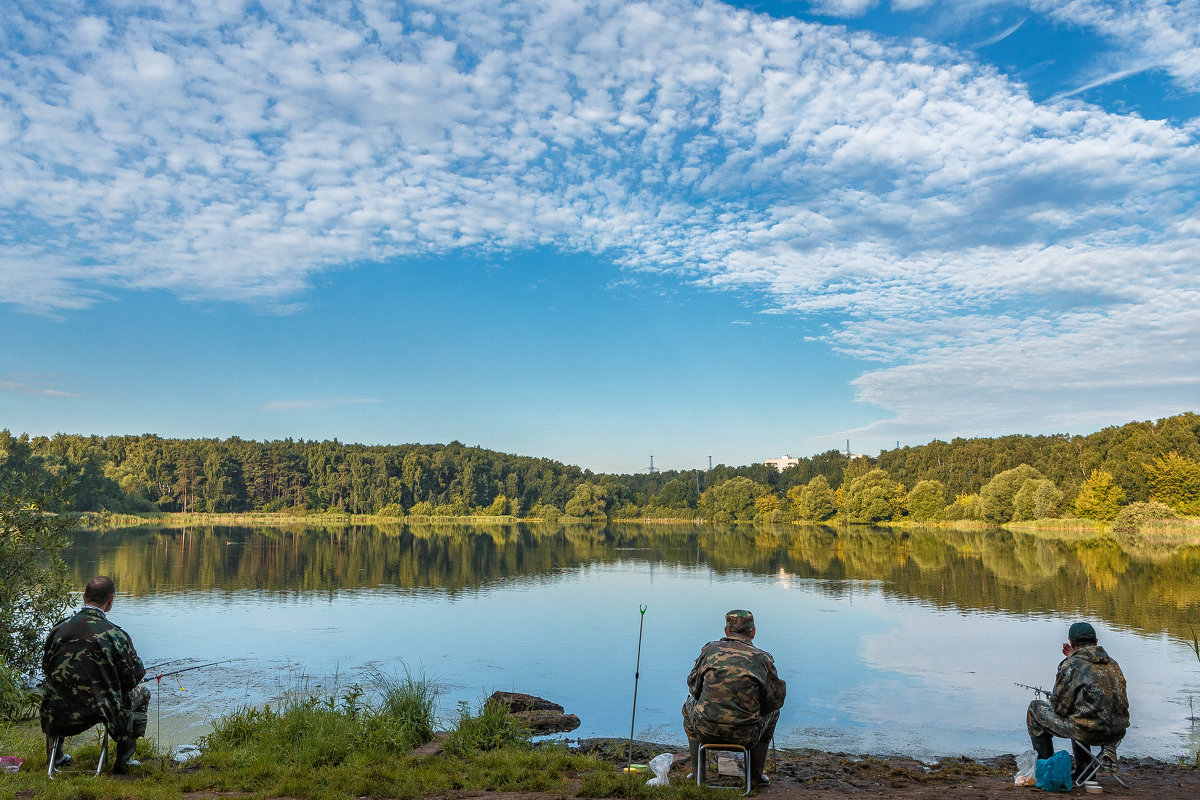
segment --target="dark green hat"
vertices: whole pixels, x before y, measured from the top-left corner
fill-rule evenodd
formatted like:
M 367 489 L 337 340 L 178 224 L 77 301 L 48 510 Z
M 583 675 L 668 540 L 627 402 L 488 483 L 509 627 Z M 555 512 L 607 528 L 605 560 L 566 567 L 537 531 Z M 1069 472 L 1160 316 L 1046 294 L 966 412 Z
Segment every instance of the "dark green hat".
M 1086 640 L 1097 641 L 1097 636 L 1095 630 L 1091 624 L 1086 622 L 1076 622 L 1070 626 L 1068 636 L 1070 641 L 1075 642 Z
M 731 633 L 737 633 L 745 635 L 749 635 L 755 628 L 753 615 L 750 611 L 742 609 L 730 610 L 726 615 L 726 629 Z

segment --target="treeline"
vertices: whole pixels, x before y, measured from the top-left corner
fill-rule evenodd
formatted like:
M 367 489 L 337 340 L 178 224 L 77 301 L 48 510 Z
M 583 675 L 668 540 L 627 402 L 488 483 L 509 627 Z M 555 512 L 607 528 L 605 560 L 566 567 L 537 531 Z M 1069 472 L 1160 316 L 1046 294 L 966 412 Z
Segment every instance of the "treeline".
M 994 523 L 1062 516 L 1090 517 L 1200 515 L 1200 416 L 1188 413 L 1151 422 L 1136 422 L 1084 436 L 1012 436 L 941 441 L 884 452 L 877 458 L 849 458 L 835 449 L 806 459 L 781 473 L 764 465 L 622 475 L 594 473 L 551 460 L 496 452 L 461 444 L 368 446 L 334 441 L 211 439 L 167 439 L 153 435 L 28 437 L 0 430 L 0 484 L 15 477 L 34 482 L 71 478 L 59 510 L 126 512 L 332 512 L 420 517 L 480 515 L 555 518 L 703 518 L 718 521 L 840 520 L 867 523 L 900 520 L 976 519 Z

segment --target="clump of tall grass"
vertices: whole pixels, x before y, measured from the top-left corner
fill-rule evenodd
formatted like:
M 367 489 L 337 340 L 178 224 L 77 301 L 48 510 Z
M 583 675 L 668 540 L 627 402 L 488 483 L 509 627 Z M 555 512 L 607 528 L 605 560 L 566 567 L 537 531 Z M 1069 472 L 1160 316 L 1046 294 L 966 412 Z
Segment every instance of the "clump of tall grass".
M 433 739 L 437 682 L 405 670 L 403 677 L 377 672 L 371 676 L 372 698 L 357 682 L 334 694 L 319 694 L 310 690 L 305 680 L 276 703 L 257 707 L 245 706 L 216 720 L 204 746 L 212 760 L 268 759 L 280 764 L 311 768 L 340 765 L 354 757 L 402 754 Z
M 472 712 L 470 705 L 467 701 L 459 701 L 452 727 L 443 743 L 445 753 L 461 756 L 474 751 L 485 751 L 506 748 L 521 748 L 530 746 L 530 734 L 526 724 L 511 714 L 508 705 L 489 698 Z

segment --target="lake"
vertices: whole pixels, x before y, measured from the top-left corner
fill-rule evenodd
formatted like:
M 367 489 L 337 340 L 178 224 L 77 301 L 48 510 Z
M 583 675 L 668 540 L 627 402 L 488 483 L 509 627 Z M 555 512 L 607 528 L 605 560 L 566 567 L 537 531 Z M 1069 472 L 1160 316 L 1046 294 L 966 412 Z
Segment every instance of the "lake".
M 461 700 L 476 705 L 494 690 L 529 692 L 558 702 L 583 722 L 571 736 L 629 736 L 641 605 L 646 605 L 635 725 L 638 738 L 683 743 L 679 709 L 686 695 L 685 677 L 704 642 L 721 637 L 724 611 L 741 606 L 755 612 L 758 645 L 772 652 L 789 692 L 776 735 L 777 745 L 882 754 L 986 756 L 1028 749 L 1023 713 L 1032 694 L 1013 682 L 1051 687 L 1068 625 L 1081 617 L 1094 621 L 1105 649 L 1121 664 L 1128 682 L 1133 721 L 1121 753 L 1172 759 L 1200 748 L 1194 719 L 1200 711 L 1200 671 L 1188 625 L 1200 624 L 1200 547 L 1126 549 L 1111 540 L 1071 543 L 1000 531 L 915 530 L 903 535 L 876 529 L 618 524 L 599 526 L 452 524 L 279 529 L 238 527 L 152 528 L 77 533 L 66 556 L 79 587 L 94 574 L 112 575 L 120 592 L 110 618 L 129 632 L 147 665 L 187 658 L 167 669 L 238 659 L 154 682 L 149 734 L 171 744 L 193 741 L 207 730 L 207 720 L 243 704 L 260 704 L 305 681 L 331 691 L 368 680 L 373 670 L 435 676 L 444 689 L 438 706 L 447 719 Z

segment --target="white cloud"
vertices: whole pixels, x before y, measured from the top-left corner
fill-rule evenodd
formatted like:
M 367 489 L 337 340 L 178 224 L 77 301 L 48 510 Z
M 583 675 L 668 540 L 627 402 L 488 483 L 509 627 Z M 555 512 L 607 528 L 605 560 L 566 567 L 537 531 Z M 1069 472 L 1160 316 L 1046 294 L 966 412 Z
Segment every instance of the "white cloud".
M 348 406 L 379 403 L 381 399 L 371 398 L 328 398 L 326 399 L 312 399 L 269 401 L 262 404 L 263 410 L 272 411 L 323 410 Z
M 92 393 L 75 391 L 69 388 L 64 384 L 62 376 L 52 373 L 27 374 L 23 373 L 10 373 L 0 377 L 0 392 L 42 399 L 80 399 L 98 396 Z
M 1118 60 L 1122 69 L 1137 71 L 1153 68 L 1163 69 L 1183 88 L 1191 92 L 1200 91 L 1200 0 L 1061 0 L 1028 0 L 1029 8 L 1060 22 L 1095 31 L 1120 46 Z
M 705 287 L 757 289 L 775 310 L 834 317 L 827 339 L 844 352 L 880 364 L 856 383 L 862 398 L 895 411 L 897 426 L 917 428 L 973 385 L 995 423 L 1027 430 L 1028 408 L 1050 409 L 1041 389 L 1068 383 L 1114 415 L 1154 399 L 1190 397 L 1200 322 L 1177 303 L 1196 296 L 1200 262 L 1196 224 L 1197 128 L 1111 114 L 1072 100 L 1039 104 L 993 69 L 921 40 L 905 45 L 838 28 L 772 18 L 702 1 L 485 2 L 359 3 L 354 14 L 341 6 L 193 4 L 179 0 L 152 14 L 92 3 L 85 18 L 69 3 L 16 13 L 0 39 L 9 55 L 0 70 L 0 299 L 30 309 L 67 311 L 100 301 L 113 287 L 162 288 L 185 297 L 251 301 L 286 309 L 316 273 L 333 267 L 454 250 L 550 247 L 606 255 L 629 269 L 676 274 Z M 1096 4 L 1039 2 L 1035 10 L 1078 24 L 1132 40 L 1187 83 L 1189 60 L 1172 59 L 1171 41 L 1186 54 L 1195 43 L 1195 3 L 1124 5 L 1099 15 Z M 321 407 L 310 401 L 278 401 L 273 410 Z M 1133 26 L 1139 8 L 1154 11 Z

